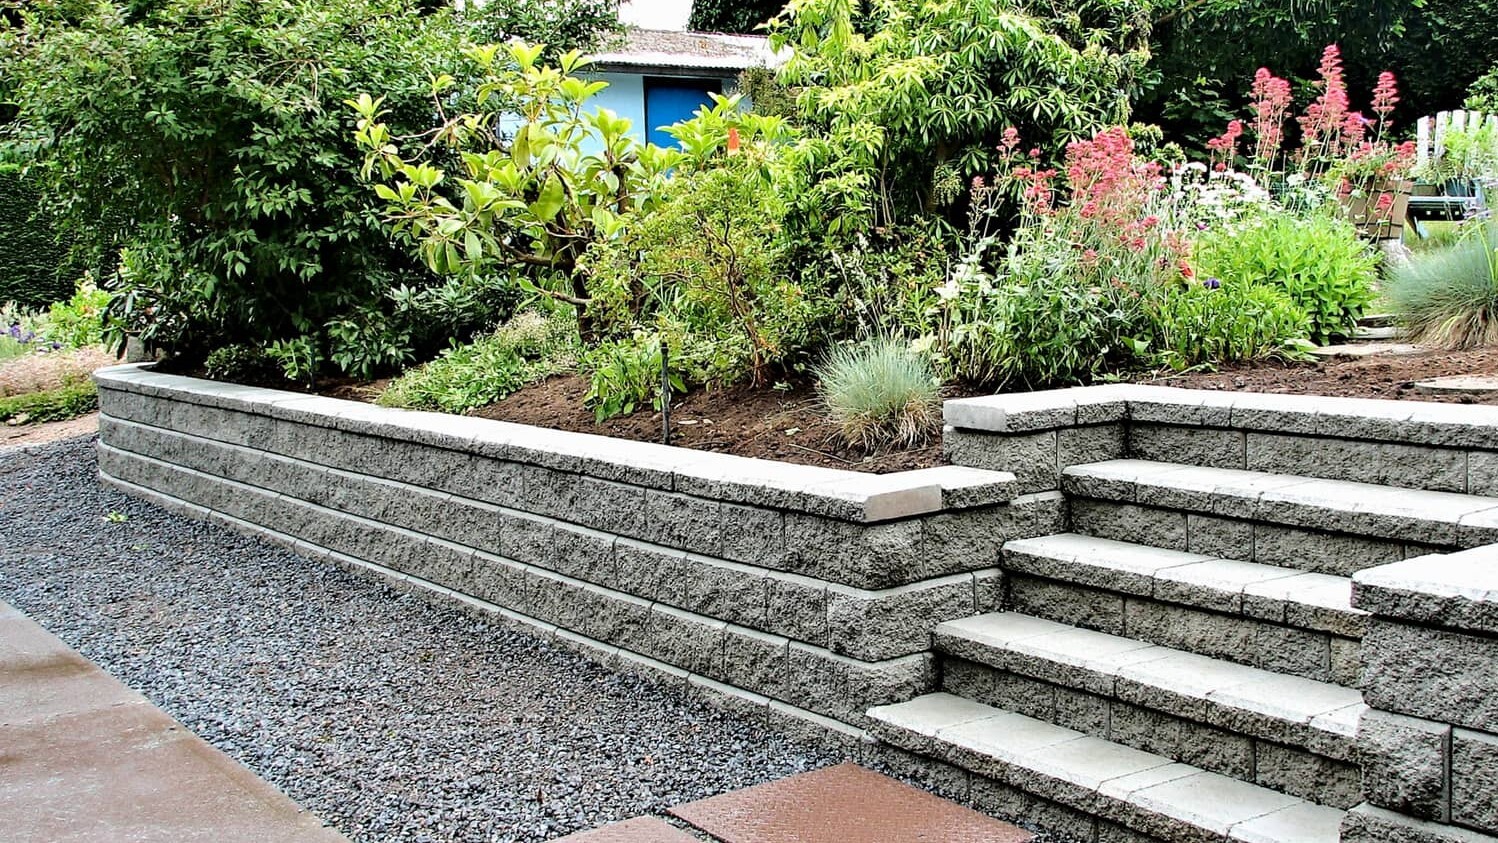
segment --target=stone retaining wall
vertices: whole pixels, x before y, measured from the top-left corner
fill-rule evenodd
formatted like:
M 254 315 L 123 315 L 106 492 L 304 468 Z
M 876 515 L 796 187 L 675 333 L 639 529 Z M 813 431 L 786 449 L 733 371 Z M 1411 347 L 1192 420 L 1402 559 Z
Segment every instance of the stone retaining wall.
M 1354 605 L 1373 614 L 1364 644 L 1363 691 L 1370 710 L 1364 715 L 1357 738 L 1367 803 L 1350 812 L 1343 826 L 1343 843 L 1498 843 L 1498 656 L 1498 544 L 1444 556 L 1424 557 L 1360 572 L 1354 579 Z
M 1221 468 L 1242 469 L 1480 495 L 1498 495 L 1498 407 L 1295 395 L 1206 391 L 1139 385 L 1108 385 L 948 401 L 944 447 L 953 464 L 1014 472 L 1026 493 L 1059 488 L 1060 473 L 1068 466 L 1124 457 Z
M 870 706 L 909 699 L 937 685 L 929 635 L 936 623 L 995 609 L 1003 596 L 998 553 L 1004 541 L 1062 530 L 1065 504 L 1056 490 L 1024 494 L 1010 473 L 953 466 L 881 476 L 776 463 L 455 416 L 393 410 L 340 400 L 156 374 L 147 367 L 125 366 L 100 371 L 100 470 L 106 481 L 130 492 L 290 544 L 303 552 L 362 566 L 483 604 L 569 644 L 705 688 L 737 703 L 856 735 Z

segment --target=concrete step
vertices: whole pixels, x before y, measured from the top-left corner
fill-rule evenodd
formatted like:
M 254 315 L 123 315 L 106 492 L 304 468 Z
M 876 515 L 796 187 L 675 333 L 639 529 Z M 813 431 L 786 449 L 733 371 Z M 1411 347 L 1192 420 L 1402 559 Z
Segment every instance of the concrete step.
M 1390 313 L 1376 313 L 1374 314 L 1367 314 L 1359 318 L 1358 325 L 1364 328 L 1379 328 L 1390 327 L 1396 325 L 1398 320 L 1397 315 Z
M 872 732 L 879 738 L 902 749 L 934 757 L 1072 809 L 1090 813 L 1151 839 L 1180 843 L 1225 840 L 1247 843 L 1336 843 L 1344 812 L 1067 728 L 949 694 L 939 693 L 869 710 Z
M 1008 542 L 1004 549 L 1004 567 L 1008 575 L 1009 607 L 1022 613 L 1320 681 L 1349 684 L 1357 682 L 1359 642 L 1366 628 L 1367 614 L 1350 606 L 1352 582 L 1347 578 L 1071 533 Z
M 1498 542 L 1498 498 L 1243 470 L 1188 466 L 1165 462 L 1125 459 L 1070 466 L 1063 474 L 1063 488 L 1072 498 L 1073 531 L 1112 539 L 1341 576 L 1408 557 Z
M 1397 339 L 1400 334 L 1399 329 L 1394 325 L 1366 326 L 1361 326 L 1354 328 L 1349 339 L 1354 342 L 1385 342 Z
M 935 630 L 936 647 L 943 655 L 943 690 L 1072 729 L 1337 808 L 1349 808 L 1361 800 L 1361 781 L 1354 758 L 1354 735 L 1365 707 L 1359 690 L 1305 679 L 1007 611 L 944 623 Z

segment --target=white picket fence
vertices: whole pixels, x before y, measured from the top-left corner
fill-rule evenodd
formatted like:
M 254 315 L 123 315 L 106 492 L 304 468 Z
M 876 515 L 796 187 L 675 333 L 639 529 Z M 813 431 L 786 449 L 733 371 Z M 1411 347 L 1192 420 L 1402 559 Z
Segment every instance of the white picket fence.
M 1450 131 L 1462 132 L 1469 128 L 1481 127 L 1485 122 L 1498 131 L 1498 115 L 1489 115 L 1476 111 L 1453 110 L 1440 112 L 1435 115 L 1421 118 L 1417 124 L 1417 143 L 1416 168 L 1418 169 L 1434 158 L 1439 158 L 1445 149 L 1445 137 Z

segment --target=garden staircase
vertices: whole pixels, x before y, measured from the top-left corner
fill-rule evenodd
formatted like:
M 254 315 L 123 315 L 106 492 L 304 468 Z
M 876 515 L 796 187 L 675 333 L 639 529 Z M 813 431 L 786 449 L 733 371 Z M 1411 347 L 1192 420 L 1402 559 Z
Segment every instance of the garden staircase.
M 1344 811 L 1363 800 L 1353 741 L 1364 707 L 1357 685 L 1365 614 L 1351 607 L 1352 573 L 1410 556 L 1492 541 L 1482 512 L 1498 509 L 1498 498 L 1288 474 L 1204 467 L 1140 459 L 1112 459 L 1063 467 L 1059 484 L 1070 505 L 1070 532 L 1008 542 L 1003 551 L 1009 610 L 940 624 L 934 632 L 942 676 L 940 692 L 869 711 L 877 738 L 897 747 L 969 770 L 976 802 L 981 786 L 1001 795 L 989 802 L 1082 841 L 1242 841 L 1246 843 L 1336 843 Z

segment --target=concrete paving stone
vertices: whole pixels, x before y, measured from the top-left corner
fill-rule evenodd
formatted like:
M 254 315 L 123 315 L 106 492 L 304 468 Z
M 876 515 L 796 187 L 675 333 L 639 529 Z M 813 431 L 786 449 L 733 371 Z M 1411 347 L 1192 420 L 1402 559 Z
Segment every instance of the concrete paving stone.
M 842 764 L 672 808 L 669 812 L 726 843 L 886 843 L 899 840 L 938 840 L 953 843 L 1024 843 L 1034 837 L 1030 832 L 858 766 Z
M 651 817 L 642 817 L 614 823 L 590 830 L 555 839 L 553 843 L 699 843 L 697 838 L 658 819 Z
M 1133 792 L 1129 800 L 1134 806 L 1225 836 L 1237 825 L 1302 803 L 1300 799 L 1214 773 L 1200 772 L 1192 775 Z
M 1354 601 L 1358 607 L 1382 615 L 1422 623 L 1498 634 L 1498 547 L 1487 546 L 1444 555 L 1425 556 L 1362 571 L 1354 576 Z
M 1156 576 L 1154 596 L 1159 599 L 1217 611 L 1237 613 L 1243 611 L 1243 594 L 1249 587 L 1288 579 L 1296 575 L 1296 571 L 1237 560 L 1216 559 L 1160 570 Z
M 1083 579 L 1092 586 L 1147 596 L 1153 592 L 1155 577 L 1163 570 L 1205 561 L 1213 557 L 1202 554 L 1161 549 L 1145 545 L 1100 538 L 1074 533 L 1065 533 L 1030 539 L 1019 539 L 1005 544 L 1005 568 L 1045 577 L 1072 581 Z
M 0 760 L 6 772 L 0 779 L 0 815 L 5 817 L 4 838 L 22 843 L 97 840 L 121 843 L 180 841 L 246 841 L 345 841 L 341 836 L 267 784 L 200 739 L 18 613 L 7 613 L 0 622 L 0 712 Z
M 1345 811 L 1321 805 L 1302 803 L 1239 823 L 1229 830 L 1230 839 L 1244 843 L 1337 843 L 1340 839 L 1340 828 Z

